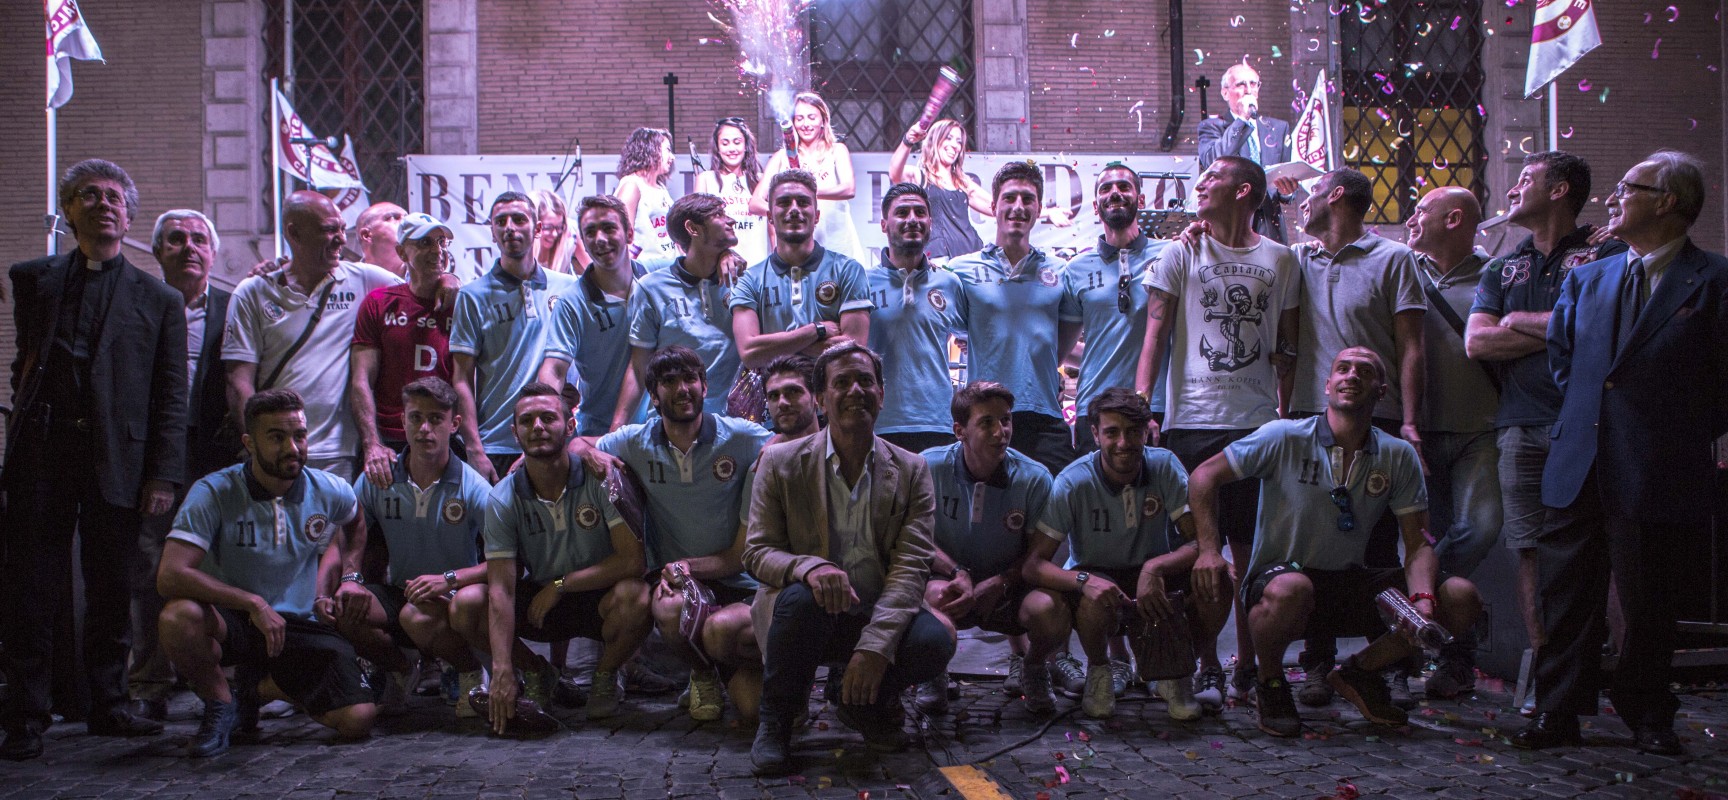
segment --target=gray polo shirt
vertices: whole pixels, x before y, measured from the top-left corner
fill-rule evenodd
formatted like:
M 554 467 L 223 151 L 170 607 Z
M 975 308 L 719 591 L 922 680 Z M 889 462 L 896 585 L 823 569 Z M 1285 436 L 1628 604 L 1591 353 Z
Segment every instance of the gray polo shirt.
M 1472 433 L 1492 431 L 1499 404 L 1498 392 L 1489 381 L 1483 364 L 1468 357 L 1465 352 L 1463 339 L 1443 313 L 1431 308 L 1424 316 L 1424 345 L 1426 377 L 1420 429 L 1429 432 Z M 1467 320 L 1476 290 L 1488 261 L 1479 253 L 1472 253 L 1445 273 L 1425 256 L 1419 256 L 1420 279 L 1437 287 L 1441 296 L 1460 320 Z
M 1320 413 L 1326 409 L 1324 389 L 1334 356 L 1347 347 L 1366 346 L 1377 352 L 1388 365 L 1388 391 L 1375 408 L 1373 417 L 1394 420 L 1403 419 L 1393 321 L 1395 314 L 1409 310 L 1426 311 L 1426 301 L 1418 280 L 1415 253 L 1405 246 L 1369 232 L 1332 255 L 1316 241 L 1294 247 L 1302 272 L 1298 357 L 1292 406 L 1295 412 Z

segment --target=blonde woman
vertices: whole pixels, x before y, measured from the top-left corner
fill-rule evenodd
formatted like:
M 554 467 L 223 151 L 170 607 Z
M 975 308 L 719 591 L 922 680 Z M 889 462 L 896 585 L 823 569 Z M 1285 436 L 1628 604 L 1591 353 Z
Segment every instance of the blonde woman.
M 957 120 L 941 119 L 932 124 L 927 132 L 917 123 L 904 136 L 891 157 L 888 169 L 889 183 L 908 181 L 921 185 L 929 196 L 932 224 L 929 244 L 925 252 L 929 258 L 944 259 L 981 250 L 984 245 L 971 220 L 969 210 L 993 218 L 994 212 L 989 191 L 965 173 L 964 164 L 968 144 L 966 130 Z M 1063 209 L 1047 208 L 1040 217 L 1060 227 L 1072 224 L 1071 218 Z M 913 146 L 919 146 L 919 173 L 908 177 L 906 167 Z
M 554 191 L 541 189 L 530 193 L 538 213 L 539 231 L 537 235 L 535 253 L 537 263 L 554 271 L 569 274 L 582 274 L 589 260 L 578 239 L 571 231 L 565 202 Z
M 815 175 L 818 183 L 818 225 L 815 238 L 822 247 L 848 256 L 864 264 L 871 264 L 863 250 L 851 217 L 849 203 L 856 193 L 849 149 L 837 140 L 832 130 L 830 109 L 825 100 L 815 93 L 806 92 L 796 95 L 792 123 L 796 144 L 798 167 Z M 757 186 L 750 205 L 750 212 L 766 216 L 770 214 L 767 198 L 768 180 L 763 180 Z M 770 178 L 790 168 L 787 152 L 783 148 L 771 158 L 763 173 Z
M 673 201 L 666 185 L 675 165 L 671 134 L 664 129 L 638 128 L 628 138 L 620 157 L 618 172 L 620 179 L 615 195 L 626 205 L 633 232 L 633 246 L 638 249 L 637 259 L 649 270 L 670 264 L 679 254 L 667 231 L 666 220 Z

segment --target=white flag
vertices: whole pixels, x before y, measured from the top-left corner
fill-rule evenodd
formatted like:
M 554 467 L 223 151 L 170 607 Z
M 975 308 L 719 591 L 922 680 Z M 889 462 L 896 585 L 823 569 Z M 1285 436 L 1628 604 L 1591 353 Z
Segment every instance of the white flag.
M 306 126 L 283 94 L 277 90 L 275 100 L 278 105 L 279 126 L 276 141 L 282 170 L 316 188 L 364 188 L 357 173 L 351 174 L 325 144 L 294 143 L 295 139 L 310 139 L 317 138 Z
M 351 229 L 357 224 L 359 216 L 371 205 L 368 190 L 362 185 L 343 189 L 333 200 L 342 215 L 346 226 Z M 351 138 L 345 134 L 343 147 L 340 157 L 340 162 L 345 171 L 358 182 L 361 178 L 355 157 Z
M 1526 80 L 1526 98 L 1531 96 L 1556 79 L 1586 54 L 1601 44 L 1601 38 L 1593 8 L 1593 0 L 1539 0 L 1535 11 Z
M 1305 162 L 1322 173 L 1331 170 L 1331 125 L 1329 107 L 1326 97 L 1326 76 L 1323 69 L 1317 76 L 1314 86 L 1292 131 L 1292 144 L 1294 160 Z
M 59 108 L 71 99 L 73 91 L 71 59 L 103 61 L 101 50 L 88 27 L 75 0 L 46 0 L 47 103 L 49 108 Z

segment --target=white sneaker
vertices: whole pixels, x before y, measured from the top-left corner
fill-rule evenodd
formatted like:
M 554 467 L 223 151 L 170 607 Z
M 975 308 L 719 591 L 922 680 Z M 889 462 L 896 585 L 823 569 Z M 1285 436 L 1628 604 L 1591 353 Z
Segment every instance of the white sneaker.
M 704 669 L 695 669 L 691 673 L 687 690 L 689 715 L 693 720 L 705 722 L 721 720 L 723 714 L 723 698 L 722 689 L 718 678 L 712 670 Z
M 455 707 L 455 713 L 458 718 L 473 718 L 478 717 L 478 713 L 472 707 L 469 701 L 469 696 L 472 690 L 482 685 L 484 681 L 484 674 L 482 670 L 476 670 L 469 672 L 460 672 L 458 678 L 458 689 Z
M 1220 668 L 1203 669 L 1194 676 L 1194 696 L 1205 710 L 1215 712 L 1223 709 L 1228 679 L 1225 672 Z
M 1110 664 L 1090 664 L 1087 669 L 1085 687 L 1082 700 L 1082 710 L 1087 716 L 1097 719 L 1103 719 L 1111 717 L 1115 711 L 1116 699 L 1113 689 L 1113 678 Z
M 1203 708 L 1196 699 L 1192 687 L 1192 677 L 1157 681 L 1156 692 L 1167 702 L 1167 713 L 1173 720 L 1184 721 L 1197 719 L 1202 716 Z
M 1020 695 L 1024 690 L 1024 656 L 1009 654 L 1007 673 L 1003 683 L 1003 691 L 1010 696 Z

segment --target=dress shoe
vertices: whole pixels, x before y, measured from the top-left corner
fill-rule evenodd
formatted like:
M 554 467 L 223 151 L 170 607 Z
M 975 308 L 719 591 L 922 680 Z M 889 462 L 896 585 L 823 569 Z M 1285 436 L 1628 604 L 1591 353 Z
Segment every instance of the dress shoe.
M 38 758 L 43 752 L 43 736 L 39 729 L 28 723 L 23 727 L 7 730 L 3 744 L 0 744 L 0 759 L 11 761 L 22 761 Z
M 163 732 L 163 726 L 161 722 L 136 715 L 124 708 L 117 708 L 105 714 L 93 714 L 87 723 L 87 730 L 91 735 L 125 737 L 155 736 Z
M 1676 756 L 1684 752 L 1678 736 L 1671 728 L 1640 728 L 1633 731 L 1636 748 L 1642 752 L 1655 755 Z
M 1576 746 L 1582 744 L 1579 724 L 1576 716 L 1555 712 L 1542 712 L 1529 724 L 1509 738 L 1509 743 L 1515 748 L 1529 750 L 1537 750 L 1566 745 Z
M 133 716 L 156 721 L 166 721 L 168 702 L 164 699 L 151 699 L 139 698 L 131 701 L 127 704 L 127 709 Z

